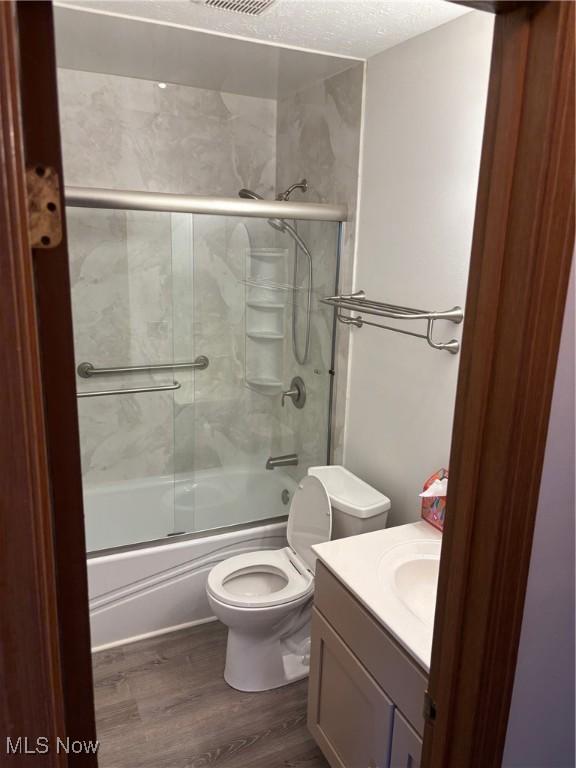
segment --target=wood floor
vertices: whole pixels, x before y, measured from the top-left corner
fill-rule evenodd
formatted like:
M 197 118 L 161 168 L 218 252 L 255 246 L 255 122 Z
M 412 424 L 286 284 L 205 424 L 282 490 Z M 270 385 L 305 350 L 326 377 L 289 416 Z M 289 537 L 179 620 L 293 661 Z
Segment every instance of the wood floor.
M 99 768 L 275 768 L 328 768 L 328 764 L 312 740 L 306 728 L 307 680 L 268 692 L 253 694 L 241 693 L 228 687 L 222 677 L 225 656 L 226 628 L 217 622 L 94 654 L 95 697 L 98 735 L 100 741 Z

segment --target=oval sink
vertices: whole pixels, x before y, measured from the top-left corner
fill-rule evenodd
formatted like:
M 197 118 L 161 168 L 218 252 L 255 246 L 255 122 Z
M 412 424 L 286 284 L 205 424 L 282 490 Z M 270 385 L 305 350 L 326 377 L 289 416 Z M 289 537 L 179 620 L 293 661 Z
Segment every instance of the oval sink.
M 423 623 L 430 626 L 433 624 L 436 600 L 440 553 L 440 541 L 432 540 L 418 540 L 404 543 L 392 548 L 381 558 L 379 569 L 379 577 L 384 588 L 391 590 L 402 605 Z
M 439 557 L 429 558 L 420 557 L 403 563 L 395 570 L 395 585 L 398 596 L 413 613 L 424 623 L 432 623 L 434 618 L 439 567 Z

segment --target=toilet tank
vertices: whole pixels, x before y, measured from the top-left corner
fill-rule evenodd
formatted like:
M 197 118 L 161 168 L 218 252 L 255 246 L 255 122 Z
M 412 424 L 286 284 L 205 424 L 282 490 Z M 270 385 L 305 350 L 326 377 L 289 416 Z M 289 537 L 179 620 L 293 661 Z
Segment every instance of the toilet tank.
M 322 482 L 330 499 L 332 510 L 332 539 L 336 539 L 385 528 L 391 504 L 390 499 L 340 465 L 311 467 L 308 470 L 308 474 L 316 477 Z

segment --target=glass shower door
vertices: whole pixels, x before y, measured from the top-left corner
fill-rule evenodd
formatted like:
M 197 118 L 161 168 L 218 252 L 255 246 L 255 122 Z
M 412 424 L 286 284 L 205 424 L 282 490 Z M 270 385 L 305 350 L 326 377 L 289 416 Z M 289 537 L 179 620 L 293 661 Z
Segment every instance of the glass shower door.
M 339 223 L 310 221 L 290 223 L 311 253 L 313 272 L 308 356 L 302 357 L 308 321 L 308 267 L 305 255 L 299 248 L 294 288 L 295 241 L 288 233 L 278 231 L 265 219 L 188 214 L 188 243 L 192 267 L 175 295 L 182 305 L 175 308 L 175 339 L 191 335 L 194 353 L 210 357 L 210 368 L 193 379 L 193 388 L 175 392 L 175 531 L 206 531 L 286 516 L 293 491 L 309 466 L 328 462 L 333 328 L 333 310 L 318 300 L 335 292 L 337 274 Z M 296 375 L 303 380 L 306 390 L 306 406 L 297 410 L 289 397 L 282 407 L 282 395 Z M 298 463 L 271 470 L 265 468 L 269 458 L 294 453 Z M 174 275 L 179 273 L 180 254 L 174 247 Z
M 340 226 L 333 222 L 309 221 L 291 221 L 292 228 L 310 253 L 312 260 L 312 283 L 310 300 L 308 295 L 309 277 L 307 257 L 288 232 L 277 234 L 277 243 L 288 250 L 288 281 L 290 285 L 287 295 L 285 322 L 286 332 L 283 362 L 283 391 L 290 390 L 296 376 L 303 383 L 305 394 L 305 405 L 300 409 L 291 397 L 280 398 L 275 401 L 277 425 L 273 447 L 275 455 L 297 453 L 299 465 L 286 469 L 297 481 L 305 476 L 309 466 L 328 464 L 330 445 L 330 416 L 333 368 L 334 314 L 331 307 L 322 303 L 321 299 L 336 293 Z M 296 290 L 291 289 L 295 278 Z
M 77 384 L 88 550 L 94 551 L 282 518 L 288 511 L 293 492 L 309 466 L 328 462 L 334 318 L 333 309 L 319 300 L 336 292 L 339 226 L 338 222 L 274 220 L 210 214 L 176 213 L 78 207 L 67 209 L 76 363 L 80 366 Z M 306 397 L 303 409 L 297 408 L 288 393 L 295 378 L 301 380 Z M 204 356 L 210 361 L 202 370 L 184 366 Z M 268 459 L 292 456 L 272 470 Z M 312 279 L 310 285 L 307 253 L 311 255 Z M 165 366 L 160 370 L 146 370 L 151 366 Z
M 90 363 L 94 370 L 89 377 L 77 376 L 78 402 L 88 551 L 93 551 L 161 538 L 174 531 L 174 440 L 173 391 L 164 388 L 175 386 L 176 378 L 170 369 L 157 372 L 135 371 L 99 373 L 99 369 L 126 368 L 171 363 L 175 360 L 173 306 L 172 225 L 170 213 L 79 208 L 67 208 L 76 364 Z M 185 344 L 181 339 L 177 353 L 187 360 Z M 104 390 L 110 394 L 94 395 Z M 143 390 L 130 393 L 127 389 Z

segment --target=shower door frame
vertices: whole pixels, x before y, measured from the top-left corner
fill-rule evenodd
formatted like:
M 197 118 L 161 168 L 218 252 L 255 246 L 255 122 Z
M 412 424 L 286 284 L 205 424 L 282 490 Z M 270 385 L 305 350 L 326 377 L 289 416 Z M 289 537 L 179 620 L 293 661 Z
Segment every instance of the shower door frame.
M 453 443 L 454 462 L 448 504 L 455 514 L 448 516 L 443 545 L 430 686 L 433 701 L 425 734 L 423 767 L 499 766 L 505 738 L 524 603 L 536 507 L 574 238 L 573 112 L 574 7 L 572 3 L 475 2 L 470 5 L 497 14 L 472 257 Z M 5 194 L 0 219 L 0 250 L 4 263 L 15 266 L 0 283 L 1 306 L 13 309 L 13 325 L 0 324 L 2 356 L 8 363 L 0 409 L 2 425 L 13 425 L 17 412 L 23 417 L 10 434 L 11 449 L 0 486 L 18 514 L 4 514 L 6 536 L 0 537 L 3 618 L 0 645 L 4 695 L 0 699 L 0 730 L 9 735 L 59 734 L 88 739 L 94 735 L 81 484 L 66 240 L 53 251 L 32 250 L 26 238 L 24 162 L 51 165 L 61 172 L 52 11 L 48 2 L 0 3 L 0 140 L 2 144 L 0 179 Z M 503 469 L 512 471 L 512 485 L 502 470 L 489 479 L 500 505 L 479 493 L 480 468 L 501 449 L 502 437 L 493 420 L 500 415 L 505 423 L 510 444 Z M 44 766 L 97 766 L 97 756 L 70 756 L 52 751 L 41 760 Z M 532 287 L 512 303 L 511 277 L 519 270 L 530 270 Z M 29 590 L 28 602 L 10 585 L 18 578 Z M 511 425 L 498 397 L 517 417 Z M 526 185 L 525 169 L 536 175 L 534 186 Z M 545 161 L 553 172 L 538 172 Z M 454 451 L 466 451 L 466 464 Z M 10 544 L 21 545 L 16 558 Z
M 260 220 L 278 218 L 284 220 L 326 222 L 337 224 L 334 283 L 330 288 L 330 293 L 338 292 L 344 227 L 348 217 L 347 206 L 342 204 L 317 203 L 255 199 L 228 198 L 218 197 L 70 186 L 64 188 L 65 207 L 100 210 L 133 211 L 247 218 Z M 158 538 L 138 540 L 132 543 L 87 550 L 88 559 L 178 542 L 203 538 L 229 532 L 285 521 L 289 515 L 285 513 L 277 516 L 211 528 L 174 533 Z M 332 453 L 332 427 L 334 403 L 334 373 L 337 337 L 337 320 L 335 312 L 331 323 L 330 356 L 328 367 L 329 380 L 327 385 L 326 420 L 327 426 L 326 447 L 322 461 L 330 464 Z M 123 394 L 121 389 L 103 391 L 105 395 L 113 396 Z M 177 368 L 182 363 L 176 363 L 172 366 L 168 363 L 165 368 Z M 93 367 L 91 363 L 81 363 L 77 371 L 87 365 Z M 85 397 L 87 393 L 79 392 L 76 397 Z M 210 355 L 210 349 L 205 349 L 206 354 Z M 128 365 L 123 371 L 131 370 Z

